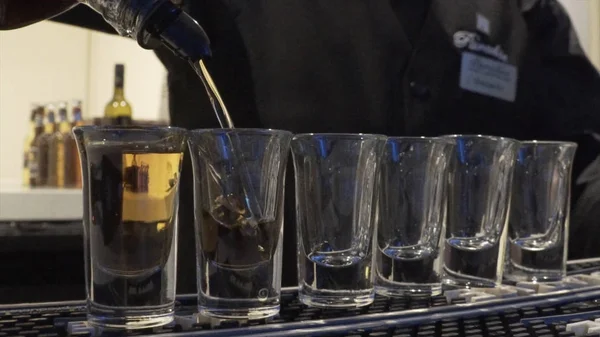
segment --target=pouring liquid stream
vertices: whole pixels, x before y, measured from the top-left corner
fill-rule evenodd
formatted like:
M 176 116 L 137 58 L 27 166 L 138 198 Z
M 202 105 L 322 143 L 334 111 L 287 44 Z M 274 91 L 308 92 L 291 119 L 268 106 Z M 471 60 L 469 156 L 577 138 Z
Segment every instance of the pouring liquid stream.
M 233 121 L 230 116 L 225 104 L 219 93 L 215 84 L 203 61 L 204 60 L 200 60 L 197 66 L 194 63 L 194 68 L 196 72 L 202 81 L 206 89 L 208 95 L 221 128 L 228 128 L 233 129 L 234 127 Z
M 241 142 L 237 133 L 229 133 L 226 137 L 230 145 L 231 157 L 235 172 L 238 172 L 239 177 L 220 177 L 220 184 L 224 194 L 224 200 L 237 199 L 241 198 L 245 209 L 241 211 L 247 212 L 246 225 L 253 227 L 257 227 L 260 220 L 269 220 L 264 218 L 255 191 L 252 185 L 252 181 L 250 173 L 243 159 L 243 153 L 241 150 Z M 203 82 L 212 106 L 221 128 L 225 128 L 234 129 L 234 124 L 223 100 L 219 93 L 215 84 L 203 61 L 203 59 L 196 63 L 191 63 L 192 67 Z M 238 179 L 242 186 L 244 194 L 243 196 L 236 195 L 235 190 L 233 187 Z M 229 205 L 228 208 L 232 208 L 235 206 Z

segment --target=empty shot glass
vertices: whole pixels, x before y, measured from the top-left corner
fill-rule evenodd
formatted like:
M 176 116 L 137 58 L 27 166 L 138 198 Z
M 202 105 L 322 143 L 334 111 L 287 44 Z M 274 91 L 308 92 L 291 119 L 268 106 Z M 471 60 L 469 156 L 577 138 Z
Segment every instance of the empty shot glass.
M 318 307 L 357 307 L 371 304 L 374 298 L 374 291 L 372 273 L 372 241 L 377 213 L 376 196 L 379 163 L 385 142 L 385 136 L 360 134 L 303 134 L 295 136 L 292 142 L 292 149 L 295 171 L 295 179 L 298 258 L 299 298 L 305 304 Z
M 388 137 L 381 164 L 381 181 L 379 191 L 379 210 L 375 256 L 376 266 L 375 281 L 376 293 L 387 296 L 434 296 L 442 293 L 441 272 L 441 255 L 439 251 L 440 235 L 444 222 L 446 179 L 449 160 L 453 153 L 454 143 L 450 140 L 439 138 L 416 138 Z
M 530 281 L 534 282 L 559 281 L 566 275 L 567 239 L 569 228 L 571 176 L 572 166 L 577 146 L 576 143 L 545 141 L 524 141 L 519 148 L 515 170 L 509 227 L 509 248 L 505 274 L 505 278 L 514 281 Z
M 84 240 L 84 251 L 87 256 L 86 273 L 88 294 L 88 322 L 93 326 L 109 329 L 136 329 L 160 326 L 172 322 L 174 315 L 176 272 L 178 190 L 182 158 L 185 145 L 185 130 L 167 127 L 130 128 L 116 127 L 81 126 L 73 129 L 79 148 L 84 150 L 80 156 L 85 181 L 83 185 L 87 198 L 86 206 L 89 213 L 83 218 L 86 229 Z
M 281 284 L 283 227 L 283 210 L 285 173 L 292 134 L 286 131 L 262 129 L 206 129 L 191 131 L 188 141 L 194 172 L 194 202 L 197 264 L 198 308 L 201 314 L 211 317 L 227 319 L 260 319 L 279 314 Z M 252 195 L 260 212 L 253 212 L 248 209 L 246 199 L 248 194 Z
M 447 198 L 447 223 L 445 231 L 443 281 L 446 285 L 462 287 L 494 287 L 500 284 L 503 272 L 506 247 L 506 229 L 508 220 L 513 174 L 519 142 L 510 138 L 476 135 L 457 135 L 444 137 L 455 142 L 454 153 L 450 162 Z

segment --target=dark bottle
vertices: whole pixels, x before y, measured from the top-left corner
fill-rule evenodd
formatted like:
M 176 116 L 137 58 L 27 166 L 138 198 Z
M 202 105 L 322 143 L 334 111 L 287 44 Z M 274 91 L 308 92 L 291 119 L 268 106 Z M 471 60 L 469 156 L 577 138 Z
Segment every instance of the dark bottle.
M 82 188 L 82 175 L 80 161 L 80 153 L 72 133 L 71 132 L 69 143 L 69 147 L 72 153 L 71 156 L 72 163 L 71 164 L 73 169 L 72 172 L 73 176 L 69 178 L 72 185 L 71 187 L 78 188 Z M 72 126 L 75 127 L 86 125 L 85 124 L 82 117 L 82 104 L 80 100 L 75 100 L 72 104 Z
M 20 28 L 55 16 L 73 7 L 79 3 L 77 0 L 44 0 L 43 5 L 41 0 L 0 0 L 0 30 L 7 30 Z
M 37 179 L 32 186 L 48 186 L 49 180 L 49 174 L 51 173 L 50 166 L 52 164 L 50 161 L 50 147 L 52 136 L 57 130 L 57 126 L 55 118 L 55 105 L 49 104 L 46 108 L 46 121 L 44 125 L 44 132 L 36 140 L 35 147 L 38 151 L 37 156 L 37 166 L 38 170 Z
M 31 181 L 30 168 L 30 164 L 29 160 L 31 155 L 31 148 L 35 139 L 39 134 L 43 133 L 43 107 L 39 105 L 34 104 L 32 108 L 30 122 L 30 129 L 27 135 L 24 146 L 23 181 L 23 186 L 29 186 Z M 35 175 L 38 172 L 34 172 Z
M 35 122 L 34 137 L 30 145 L 28 156 L 29 184 L 31 187 L 35 187 L 40 186 L 40 170 L 39 166 L 40 160 L 40 147 L 41 139 L 44 135 L 44 110 L 41 106 L 39 109 L 38 107 L 38 112 L 35 116 Z
M 201 26 L 190 16 L 168 0 L 78 0 L 0 0 L 0 30 L 14 29 L 47 19 L 69 9 L 78 3 L 82 3 L 92 8 L 103 16 L 103 17 L 119 34 L 136 39 L 143 48 L 154 49 L 162 43 L 176 54 L 186 60 L 194 63 L 205 57 L 210 56 L 210 45 L 209 40 Z
M 106 105 L 104 113 L 104 117 L 111 125 L 128 126 L 132 124 L 132 109 L 125 97 L 124 90 L 124 64 L 117 64 L 115 67 L 115 74 L 113 98 Z

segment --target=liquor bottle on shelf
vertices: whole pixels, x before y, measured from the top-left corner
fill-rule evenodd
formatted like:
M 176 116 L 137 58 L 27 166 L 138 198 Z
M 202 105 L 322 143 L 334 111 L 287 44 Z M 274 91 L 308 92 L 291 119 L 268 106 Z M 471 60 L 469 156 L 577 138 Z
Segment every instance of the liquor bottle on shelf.
M 58 121 L 56 130 L 51 136 L 49 140 L 48 167 L 48 186 L 61 188 L 74 186 L 74 169 L 72 157 L 73 153 L 71 147 L 75 145 L 71 131 L 72 126 L 68 119 L 67 102 L 60 102 L 58 112 Z
M 27 163 L 28 163 L 29 184 L 32 188 L 40 185 L 40 172 L 39 167 L 40 157 L 40 147 L 41 139 L 44 134 L 44 107 L 38 107 L 34 122 L 34 137 L 30 143 Z
M 79 151 L 76 145 L 76 143 L 72 136 L 69 140 L 73 143 L 70 147 L 71 152 L 72 168 L 72 187 L 78 188 L 82 188 L 82 174 L 80 164 L 79 155 Z M 75 100 L 72 104 L 72 127 L 80 126 L 84 125 L 82 114 L 82 106 L 81 101 Z
M 23 159 L 23 186 L 29 186 L 30 184 L 29 159 L 29 156 L 32 143 L 36 136 L 36 118 L 39 114 L 43 117 L 43 108 L 38 104 L 33 104 L 32 106 L 30 118 L 30 124 L 28 132 L 24 142 Z
M 50 143 L 51 139 L 57 128 L 55 117 L 55 106 L 51 104 L 46 105 L 45 113 L 46 121 L 44 125 L 44 132 L 38 139 L 36 146 L 38 151 L 38 174 L 36 184 L 32 186 L 40 187 L 48 185 L 48 180 L 50 171 L 49 168 L 51 164 L 49 161 Z
M 85 125 L 82 114 L 82 102 L 79 100 L 74 100 L 72 103 L 72 125 L 73 127 L 77 126 L 81 126 Z
M 106 105 L 105 110 L 104 117 L 108 120 L 111 125 L 115 125 L 124 126 L 131 125 L 132 121 L 132 110 L 130 105 L 125 98 L 124 91 L 124 64 L 117 64 L 115 67 L 114 92 L 112 100 Z

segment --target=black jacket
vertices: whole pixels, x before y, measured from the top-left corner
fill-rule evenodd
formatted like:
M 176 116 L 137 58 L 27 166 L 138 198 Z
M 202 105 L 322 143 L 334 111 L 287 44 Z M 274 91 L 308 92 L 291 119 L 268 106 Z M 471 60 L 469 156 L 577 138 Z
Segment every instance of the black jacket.
M 600 76 L 583 53 L 567 14 L 556 0 L 271 0 L 192 0 L 183 5 L 206 30 L 212 41 L 213 56 L 208 65 L 237 127 L 263 127 L 284 129 L 296 132 L 356 132 L 430 136 L 454 133 L 492 134 L 523 139 L 575 140 L 579 143 L 575 171 L 575 177 L 599 155 L 600 143 L 590 135 L 600 131 Z M 202 85 L 186 63 L 165 50 L 158 50 L 157 55 L 168 69 L 171 121 L 173 125 L 191 128 L 219 127 Z M 185 164 L 181 184 L 179 274 L 178 291 L 193 292 L 195 288 L 191 172 L 189 160 Z M 286 192 L 286 210 L 283 285 L 297 285 L 293 192 L 293 169 L 289 165 Z M 589 244 L 600 234 L 597 217 L 574 214 L 569 257 L 600 256 L 600 245 Z M 494 88 L 495 83 L 477 82 L 478 90 L 459 86 L 464 54 L 495 69 L 495 78 L 503 77 L 504 88 Z M 586 196 L 580 209 L 599 209 L 600 194 L 590 190 L 582 194 L 585 185 L 574 185 L 574 201 Z M 476 90 L 501 92 L 493 95 L 481 94 Z M 598 191 L 597 182 L 587 184 Z M 512 82 L 517 90 L 511 94 Z

